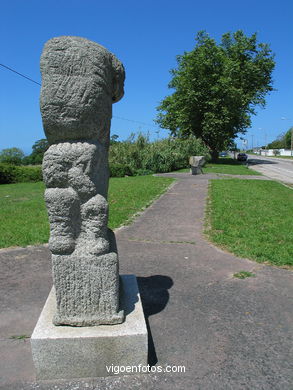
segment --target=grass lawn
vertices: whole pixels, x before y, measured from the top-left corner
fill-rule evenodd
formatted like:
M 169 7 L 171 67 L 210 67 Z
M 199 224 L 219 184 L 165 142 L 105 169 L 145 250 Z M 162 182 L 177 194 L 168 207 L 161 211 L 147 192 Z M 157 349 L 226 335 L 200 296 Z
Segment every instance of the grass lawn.
M 0 248 L 15 246 L 23 246 L 40 244 L 48 242 L 49 233 L 49 229 L 47 213 L 43 197 L 45 187 L 41 181 L 37 183 L 24 183 L 0 185 Z M 109 226 L 113 229 L 125 224 L 130 217 L 151 203 L 153 199 L 157 197 L 165 191 L 174 179 L 149 176 L 136 176 L 138 177 L 110 178 L 109 197 Z
M 209 202 L 207 210 L 207 226 L 206 233 L 213 242 L 239 256 L 253 259 L 259 262 L 266 262 L 279 266 L 293 266 L 293 241 L 292 237 L 293 225 L 293 190 L 273 181 L 268 181 L 233 179 L 225 179 L 223 180 L 211 180 L 209 194 Z
M 259 173 L 251 169 L 248 169 L 245 163 L 240 162 L 231 158 L 221 158 L 217 160 L 219 161 L 208 163 L 203 168 L 203 172 L 206 173 L 219 173 L 223 174 L 242 175 L 260 175 Z
M 217 173 L 221 174 L 244 175 L 261 175 L 261 174 L 251 169 L 248 169 L 245 163 L 238 162 L 238 161 L 231 158 L 220 158 L 215 162 L 207 163 L 203 168 L 203 173 Z M 189 167 L 184 169 L 179 170 L 176 172 L 188 172 L 190 171 Z
M 112 229 L 116 228 L 126 223 L 135 214 L 151 204 L 153 200 L 166 191 L 166 190 L 175 179 L 169 178 L 157 177 L 149 175 L 147 176 L 141 176 L 118 178 L 110 178 L 109 194 L 108 198 L 109 206 L 109 227 Z

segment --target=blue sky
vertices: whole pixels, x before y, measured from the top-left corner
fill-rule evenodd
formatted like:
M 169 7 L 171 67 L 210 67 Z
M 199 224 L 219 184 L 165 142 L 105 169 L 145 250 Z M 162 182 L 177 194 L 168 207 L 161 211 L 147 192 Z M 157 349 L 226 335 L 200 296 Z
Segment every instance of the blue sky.
M 159 131 L 153 121 L 156 116 L 156 108 L 161 100 L 172 91 L 167 88 L 170 77 L 169 69 L 176 67 L 176 56 L 194 48 L 196 33 L 200 30 L 205 30 L 218 41 L 225 32 L 241 29 L 248 35 L 258 31 L 258 41 L 268 43 L 275 54 L 276 68 L 273 75 L 275 92 L 267 96 L 267 108 L 258 110 L 258 115 L 253 117 L 252 128 L 248 130 L 247 137 L 250 146 L 252 141 L 261 145 L 272 140 L 293 125 L 292 103 L 293 99 L 293 36 L 292 32 L 293 2 L 289 0 L 272 1 L 268 0 L 247 0 L 242 2 L 229 0 L 192 1 L 152 0 L 147 1 L 117 0 L 106 1 L 94 0 L 12 0 L 1 2 L 0 27 L 2 36 L 0 63 L 12 68 L 40 83 L 39 60 L 44 43 L 52 37 L 63 35 L 81 36 L 100 43 L 114 53 L 123 63 L 126 69 L 125 97 L 113 106 L 112 134 L 118 134 L 121 140 L 127 138 L 131 132 L 149 132 L 152 139 L 167 137 L 169 133 L 163 129 Z M 5 69 L 0 66 L 0 149 L 16 146 L 29 153 L 34 142 L 44 137 L 39 109 L 39 86 Z

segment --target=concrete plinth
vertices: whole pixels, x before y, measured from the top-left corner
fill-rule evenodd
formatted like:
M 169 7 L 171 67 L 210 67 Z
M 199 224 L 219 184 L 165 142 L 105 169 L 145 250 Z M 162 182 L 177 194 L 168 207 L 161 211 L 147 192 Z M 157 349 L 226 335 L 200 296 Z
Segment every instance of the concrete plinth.
M 125 311 L 126 318 L 122 324 L 85 327 L 57 326 L 53 325 L 52 320 L 56 310 L 56 302 L 54 288 L 51 291 L 31 337 L 31 344 L 37 379 L 43 380 L 81 378 L 105 376 L 114 375 L 113 371 L 107 370 L 106 366 L 126 366 L 147 365 L 147 330 L 136 279 L 135 275 L 121 275 L 121 309 Z
M 202 174 L 203 172 L 201 167 L 197 167 L 191 166 L 190 169 L 190 173 L 193 175 Z

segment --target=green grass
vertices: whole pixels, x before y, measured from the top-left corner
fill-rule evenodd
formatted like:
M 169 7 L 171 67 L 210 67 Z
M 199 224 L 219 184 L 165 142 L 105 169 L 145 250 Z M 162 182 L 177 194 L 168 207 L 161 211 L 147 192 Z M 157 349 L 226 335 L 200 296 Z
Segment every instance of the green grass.
M 116 228 L 126 223 L 136 213 L 146 207 L 157 197 L 163 193 L 174 180 L 170 178 L 157 177 L 149 175 L 147 176 L 140 176 L 120 178 L 111 178 L 110 181 L 108 202 L 109 200 L 109 227 L 112 229 Z
M 4 184 L 0 186 L 0 247 L 21 246 L 26 246 L 32 244 L 40 244 L 48 241 L 49 230 L 47 214 L 43 197 L 44 185 L 41 181 L 36 183 L 28 183 Z
M 259 262 L 266 262 L 279 266 L 293 266 L 293 242 L 292 238 L 293 224 L 293 190 L 273 181 L 268 181 L 233 179 L 211 180 L 209 191 L 209 201 L 207 211 L 207 225 L 206 233 L 213 242 L 239 256 L 253 259 Z
M 219 158 L 216 162 L 206 163 L 204 167 L 203 168 L 203 172 L 204 174 L 211 173 L 221 174 L 242 175 L 261 175 L 261 174 L 251 169 L 248 169 L 245 163 L 238 162 L 238 161 L 231 158 Z M 189 172 L 190 170 L 189 168 L 185 168 L 177 171 L 175 172 Z
M 207 163 L 203 169 L 204 174 L 205 173 L 218 173 L 222 174 L 243 175 L 260 175 L 259 173 L 253 170 L 247 168 L 246 163 L 238 162 L 238 161 L 231 158 L 220 158 L 215 162 Z
M 24 334 L 22 335 L 13 335 L 9 337 L 9 339 L 16 340 L 21 340 L 25 341 L 25 340 L 30 338 L 30 336 Z
M 22 246 L 42 244 L 47 242 L 49 237 L 49 227 L 47 213 L 44 201 L 43 195 L 45 187 L 41 181 L 37 183 L 24 183 L 0 185 L 0 248 L 15 246 Z M 138 177 L 110 178 L 109 195 L 109 226 L 113 229 L 125 224 L 129 218 L 142 209 L 150 204 L 153 199 L 163 193 L 174 179 L 149 176 L 136 176 Z
M 233 277 L 241 279 L 244 279 L 250 277 L 255 277 L 255 274 L 251 273 L 253 272 L 245 271 L 240 271 L 238 272 L 233 274 Z
M 267 156 L 270 157 L 275 158 L 290 159 L 292 160 L 293 158 L 293 156 L 280 156 L 276 155 L 278 156 Z

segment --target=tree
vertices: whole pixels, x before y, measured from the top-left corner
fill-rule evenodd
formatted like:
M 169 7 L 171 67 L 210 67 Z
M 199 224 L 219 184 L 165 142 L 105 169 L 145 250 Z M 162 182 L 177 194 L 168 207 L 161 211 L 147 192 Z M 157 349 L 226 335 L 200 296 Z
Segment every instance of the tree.
M 293 137 L 293 127 L 291 127 L 285 134 L 284 138 L 285 148 L 287 149 L 291 149 L 291 145 L 292 139 L 291 137 Z
M 49 147 L 49 143 L 48 143 L 47 139 L 41 139 L 36 141 L 32 147 L 32 153 L 28 156 L 25 157 L 23 161 L 25 165 L 31 164 L 33 165 L 42 164 L 43 157 L 45 152 Z
M 22 160 L 24 157 L 24 152 L 20 149 L 16 147 L 11 148 L 3 149 L 0 153 L 0 162 L 12 165 L 21 165 L 22 161 Z
M 119 135 L 115 134 L 113 134 L 112 136 L 111 134 L 110 141 L 110 145 L 112 145 L 118 143 L 119 141 L 118 142 Z
M 272 142 L 268 144 L 268 148 L 271 149 L 283 149 L 281 148 L 287 149 L 291 149 L 291 137 L 293 129 L 293 127 L 292 127 L 285 133 L 283 133 L 278 136 L 277 139 Z
M 242 31 L 238 31 L 233 34 L 229 33 L 224 34 L 219 45 L 203 31 L 197 33 L 195 49 L 177 57 L 178 68 L 171 70 L 172 79 L 169 84 L 169 88 L 175 89 L 173 93 L 162 100 L 158 108 L 159 113 L 156 120 L 160 127 L 169 129 L 174 137 L 186 138 L 191 134 L 202 139 L 211 151 L 212 157 L 216 158 L 220 150 L 225 150 L 233 141 L 239 132 L 244 134 L 251 123 L 250 116 L 255 113 L 255 106 L 265 106 L 265 96 L 268 92 L 273 90 L 271 74 L 275 64 L 272 53 L 267 44 L 257 43 L 257 34 L 247 38 Z
M 267 148 L 270 149 L 280 149 L 285 148 L 285 133 L 282 133 L 273 141 L 267 145 Z

